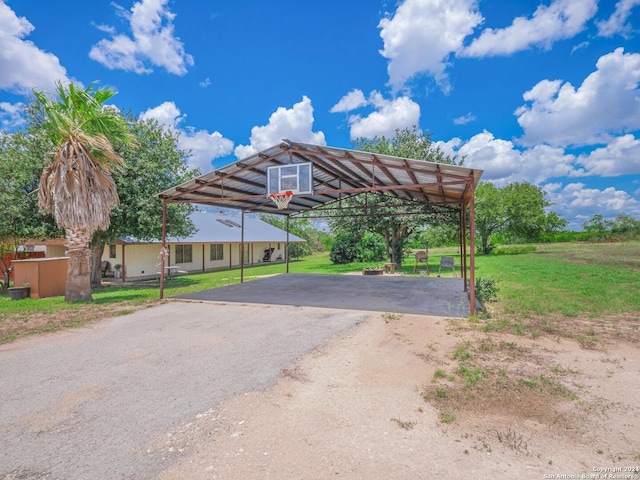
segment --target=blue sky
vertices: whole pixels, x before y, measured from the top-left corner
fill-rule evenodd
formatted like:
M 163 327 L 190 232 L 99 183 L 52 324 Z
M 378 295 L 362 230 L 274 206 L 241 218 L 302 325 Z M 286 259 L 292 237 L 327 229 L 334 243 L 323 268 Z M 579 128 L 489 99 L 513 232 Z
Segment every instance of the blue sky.
M 392 136 L 396 129 L 418 124 L 446 153 L 465 157 L 465 165 L 484 170 L 483 178 L 500 186 L 524 180 L 543 187 L 555 210 L 576 229 L 596 213 L 611 218 L 624 213 L 640 219 L 640 0 L 516 0 L 406 0 L 399 2 L 368 0 L 325 0 L 321 2 L 240 0 L 229 2 L 194 0 L 85 1 L 59 0 L 0 0 L 0 128 L 8 132 L 22 127 L 20 108 L 34 88 L 52 92 L 55 80 L 114 86 L 119 92 L 112 103 L 140 117 L 152 117 L 181 133 L 180 148 L 191 151 L 190 163 L 205 172 L 278 143 L 281 138 L 348 148 L 356 137 Z

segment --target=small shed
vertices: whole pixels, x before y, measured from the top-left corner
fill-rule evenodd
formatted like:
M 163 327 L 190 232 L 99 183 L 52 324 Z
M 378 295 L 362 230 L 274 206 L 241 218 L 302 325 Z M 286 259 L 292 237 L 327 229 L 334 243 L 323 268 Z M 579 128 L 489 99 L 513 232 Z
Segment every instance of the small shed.
M 30 298 L 43 298 L 64 295 L 65 292 L 69 257 L 58 257 L 56 258 L 41 258 L 22 260 L 14 260 L 14 285 L 21 286 L 28 284 L 30 288 Z

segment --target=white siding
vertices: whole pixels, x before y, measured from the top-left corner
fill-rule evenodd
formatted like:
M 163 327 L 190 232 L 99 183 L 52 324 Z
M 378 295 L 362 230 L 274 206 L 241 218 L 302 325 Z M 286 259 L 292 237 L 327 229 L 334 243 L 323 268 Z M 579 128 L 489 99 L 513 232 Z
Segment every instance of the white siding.
M 105 246 L 102 259 L 109 262 L 112 271 L 115 264 L 122 264 L 126 270 L 124 273 L 127 280 L 138 278 L 151 278 L 156 276 L 159 269 L 161 244 L 154 243 L 152 244 L 116 244 L 116 258 L 109 258 L 109 245 Z M 169 244 L 170 256 L 166 265 L 177 265 L 179 269 L 191 272 L 203 272 L 203 258 L 205 271 L 230 268 L 238 268 L 240 264 L 240 243 L 223 243 L 223 259 L 214 261 L 210 260 L 210 243 L 185 243 L 182 245 L 192 245 L 192 261 L 188 263 L 176 263 L 175 244 Z M 245 258 L 245 265 L 262 263 L 264 252 L 267 248 L 275 248 L 271 258 L 274 262 L 280 257 L 279 261 L 284 260 L 285 243 L 269 242 L 260 242 L 253 244 L 244 244 L 249 251 L 249 258 Z M 122 258 L 123 254 L 124 248 L 124 263 Z

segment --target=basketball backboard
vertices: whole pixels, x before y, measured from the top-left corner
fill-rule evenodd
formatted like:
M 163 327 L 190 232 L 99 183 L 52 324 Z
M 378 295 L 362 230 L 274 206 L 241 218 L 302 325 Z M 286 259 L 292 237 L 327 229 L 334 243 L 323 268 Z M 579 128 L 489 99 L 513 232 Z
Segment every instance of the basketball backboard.
M 292 192 L 295 195 L 313 194 L 313 180 L 312 163 L 299 163 L 273 166 L 267 167 L 267 196 L 278 193 Z

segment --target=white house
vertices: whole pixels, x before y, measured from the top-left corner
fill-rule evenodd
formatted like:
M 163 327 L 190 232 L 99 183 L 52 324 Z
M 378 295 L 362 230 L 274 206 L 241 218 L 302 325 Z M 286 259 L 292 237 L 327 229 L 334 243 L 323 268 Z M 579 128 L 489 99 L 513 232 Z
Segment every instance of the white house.
M 164 265 L 176 266 L 180 271 L 199 272 L 239 267 L 241 255 L 241 218 L 227 215 L 202 212 L 195 212 L 190 216 L 198 231 L 188 238 L 167 237 L 169 255 Z M 102 256 L 103 266 L 107 261 L 106 271 L 108 275 L 114 274 L 116 265 L 120 265 L 120 275 L 126 280 L 149 278 L 155 277 L 160 267 L 161 241 L 140 242 L 132 238 L 122 238 L 110 245 L 106 245 Z M 244 224 L 244 265 L 251 265 L 276 261 L 284 261 L 287 237 L 286 232 L 259 219 L 245 215 Z M 289 233 L 289 243 L 306 242 L 301 238 Z

